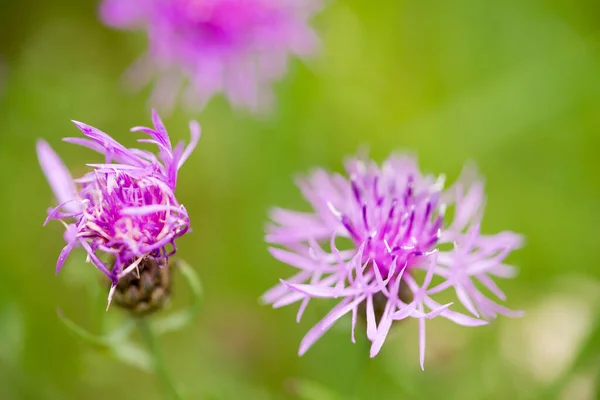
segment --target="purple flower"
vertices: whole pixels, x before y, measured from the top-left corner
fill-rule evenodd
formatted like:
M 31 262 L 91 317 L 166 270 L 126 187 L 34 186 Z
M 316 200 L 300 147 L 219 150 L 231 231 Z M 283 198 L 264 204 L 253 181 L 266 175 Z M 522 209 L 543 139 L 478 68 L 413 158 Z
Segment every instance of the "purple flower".
M 277 308 L 300 301 L 298 321 L 312 298 L 338 298 L 342 300 L 302 339 L 299 351 L 300 356 L 339 319 L 347 313 L 352 314 L 352 341 L 359 311 L 365 313 L 367 337 L 371 343 L 371 358 L 378 353 L 394 321 L 410 317 L 418 319 L 421 367 L 424 363 L 426 320 L 439 316 L 465 326 L 485 325 L 488 319 L 498 315 L 519 316 L 522 312 L 507 309 L 486 296 L 478 287 L 483 287 L 503 301 L 505 297 L 491 277 L 509 278 L 515 275 L 514 267 L 504 264 L 505 257 L 522 243 L 521 236 L 511 232 L 483 236 L 479 231 L 484 205 L 483 183 L 477 179 L 472 168 L 468 168 L 454 185 L 444 191 L 444 176 L 422 175 L 414 158 L 404 155 L 392 155 L 381 166 L 358 159 L 349 159 L 344 166 L 349 178 L 319 170 L 297 183 L 314 212 L 298 212 L 276 208 L 271 213 L 272 224 L 267 227 L 266 241 L 277 246 L 269 249 L 275 258 L 296 268 L 298 272 L 263 295 L 263 300 Z M 449 309 L 453 303 L 440 304 L 431 297 L 447 289 L 453 289 L 457 298 L 473 317 Z M 453 206 L 454 221 L 449 224 L 445 215 L 448 206 Z M 434 276 L 439 283 L 432 285 Z M 340 242 L 346 240 L 342 250 Z
M 40 164 L 53 190 L 59 204 L 49 211 L 44 225 L 50 220 L 60 220 L 66 228 L 64 236 L 66 243 L 58 258 L 56 269 L 57 274 L 68 256 L 75 247 L 81 246 L 87 253 L 87 261 L 91 262 L 112 281 L 108 304 L 120 279 L 136 270 L 145 258 L 155 259 L 162 267 L 166 265 L 169 257 L 176 253 L 175 240 L 189 231 L 190 221 L 186 209 L 176 200 L 175 193 L 178 171 L 194 149 L 200 137 L 200 126 L 195 122 L 190 123 L 191 141 L 187 148 L 182 142 L 173 148 L 166 130 L 157 113 L 153 112 L 154 129 L 135 126 L 131 131 L 147 133 L 150 138 L 137 141 L 154 144 L 159 148 L 158 157 L 149 151 L 132 148 L 126 148 L 108 135 L 93 127 L 74 121 L 76 125 L 87 138 L 65 138 L 64 141 L 92 149 L 104 155 L 106 162 L 98 164 L 86 164 L 94 170 L 73 181 L 68 170 L 46 141 L 40 139 L 37 143 L 37 152 Z M 107 255 L 112 261 L 103 261 L 101 254 Z
M 203 106 L 214 94 L 223 93 L 235 107 L 261 111 L 269 107 L 272 100 L 270 85 L 285 73 L 288 55 L 293 54 L 303 57 L 314 53 L 318 42 L 315 34 L 309 26 L 308 21 L 319 8 L 309 0 L 104 0 L 100 11 L 102 20 L 108 25 L 117 28 L 142 29 L 148 34 L 149 52 L 135 64 L 130 72 L 131 79 L 139 85 L 146 84 L 154 75 L 158 76 L 152 100 L 166 107 L 171 107 L 182 85 L 186 86 L 184 96 L 190 104 Z

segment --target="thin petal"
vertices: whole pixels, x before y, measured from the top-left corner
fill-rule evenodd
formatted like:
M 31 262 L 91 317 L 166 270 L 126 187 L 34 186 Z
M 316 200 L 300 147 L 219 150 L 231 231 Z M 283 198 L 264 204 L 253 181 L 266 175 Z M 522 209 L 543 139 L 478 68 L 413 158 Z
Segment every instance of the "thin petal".
M 190 130 L 191 137 L 190 142 L 184 151 L 179 160 L 177 165 L 177 169 L 181 168 L 182 166 L 189 157 L 197 145 L 201 136 L 201 128 L 200 124 L 196 121 L 191 121 L 189 126 Z
M 371 294 L 367 296 L 366 307 L 367 331 L 367 338 L 372 341 L 375 337 L 377 329 L 377 325 L 374 310 L 373 301 L 373 297 Z
M 466 309 L 474 315 L 479 318 L 479 314 L 476 309 L 475 306 L 471 300 L 465 289 L 462 285 L 458 284 L 454 284 L 455 291 L 460 302 L 464 305 Z
M 112 278 L 112 275 L 101 260 L 98 257 L 87 242 L 83 239 L 78 240 L 82 246 L 86 251 L 95 266 L 106 275 L 110 278 Z
M 351 332 L 351 339 L 352 343 L 356 343 L 355 336 L 355 329 L 357 320 L 358 308 L 359 307 L 355 307 L 352 309 L 352 313 Z
M 287 282 L 283 280 L 280 280 L 282 284 L 288 286 L 291 290 L 299 292 L 312 297 L 323 298 L 335 298 L 344 296 L 351 296 L 363 294 L 365 290 L 362 288 L 346 288 L 340 289 L 322 285 L 304 284 L 292 284 Z
M 122 163 L 142 167 L 146 165 L 146 163 L 110 136 L 96 128 L 78 121 L 72 121 L 81 131 L 86 136 L 97 144 L 102 146 L 103 150 L 99 151 L 105 155 L 107 159 L 107 163 L 111 163 L 112 159 Z M 69 139 L 65 139 L 65 141 L 70 141 Z
M 451 302 L 436 308 L 423 316 L 428 319 L 432 319 L 443 313 L 446 310 L 453 304 L 455 303 Z
M 298 310 L 296 318 L 296 322 L 300 322 L 302 316 L 310 300 L 308 297 L 304 299 L 303 300 Z
M 80 211 L 80 206 L 78 202 L 73 202 L 76 198 L 76 186 L 67 168 L 58 156 L 46 141 L 39 139 L 36 144 L 37 155 L 42 169 L 59 203 L 63 204 L 66 211 L 74 213 Z
M 428 269 L 427 270 L 425 278 L 422 287 L 426 290 L 432 281 L 436 266 L 438 257 L 438 252 L 437 252 L 432 255 L 432 260 L 430 261 L 430 265 Z
M 486 288 L 500 299 L 502 300 L 506 300 L 506 296 L 502 291 L 495 283 L 492 279 L 487 276 L 488 275 L 481 275 L 476 276 L 476 277 Z
M 401 320 L 406 318 L 412 314 L 416 309 L 416 304 L 413 302 L 391 315 L 394 320 Z
M 182 206 L 174 206 L 163 204 L 155 204 L 153 205 L 142 206 L 136 207 L 129 207 L 121 209 L 121 214 L 131 216 L 141 216 L 154 213 L 161 212 L 171 211 L 180 214 L 185 210 L 180 207 Z
M 279 299 L 286 294 L 290 292 L 290 289 L 286 286 L 282 284 L 279 284 L 265 292 L 261 297 L 261 302 L 268 304 L 276 302 Z M 292 277 L 287 279 L 288 282 L 293 283 L 298 283 L 306 281 L 311 275 L 311 273 L 307 271 L 301 271 Z
M 392 305 L 392 301 L 388 300 L 384 311 L 378 326 L 377 332 L 371 346 L 370 353 L 371 358 L 375 357 L 379 352 L 385 340 L 394 320 L 391 315 Z
M 453 281 L 447 280 L 432 288 L 427 290 L 427 293 L 430 295 L 439 293 L 447 289 L 452 286 L 452 282 Z
M 418 320 L 419 328 L 419 356 L 421 369 L 424 370 L 425 353 L 426 347 L 426 328 L 425 319 L 421 318 Z
M 56 273 L 57 275 L 60 271 L 70 253 L 74 247 L 74 243 L 68 243 L 68 244 L 64 246 L 59 255 L 56 266 Z
M 299 355 L 301 356 L 320 338 L 330 329 L 337 320 L 357 306 L 364 298 L 365 296 L 356 298 L 353 302 L 351 296 L 344 299 L 337 305 L 320 321 L 305 335 L 301 342 L 299 349 Z
M 272 307 L 275 308 L 280 308 L 296 302 L 304 299 L 307 296 L 303 293 L 297 292 L 289 292 L 280 298 L 275 302 L 273 303 Z
M 291 252 L 277 248 L 270 247 L 268 250 L 274 258 L 284 263 L 302 270 L 313 271 L 327 271 L 329 270 L 334 271 L 338 268 L 331 266 L 323 266 L 313 260 L 304 257 L 296 253 Z
M 467 326 L 480 326 L 488 324 L 488 322 L 484 320 L 474 318 L 448 309 L 444 311 L 439 315 L 450 320 L 460 325 Z M 431 309 L 436 309 L 442 306 L 441 305 L 429 298 L 425 298 L 424 301 L 427 306 Z

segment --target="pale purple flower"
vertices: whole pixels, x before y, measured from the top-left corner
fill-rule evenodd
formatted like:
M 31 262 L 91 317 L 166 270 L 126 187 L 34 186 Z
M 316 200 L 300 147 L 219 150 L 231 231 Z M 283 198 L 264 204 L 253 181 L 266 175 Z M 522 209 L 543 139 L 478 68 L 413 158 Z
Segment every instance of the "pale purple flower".
M 276 208 L 271 213 L 272 224 L 267 227 L 266 241 L 274 245 L 269 250 L 275 258 L 296 268 L 298 272 L 263 295 L 263 300 L 277 308 L 300 301 L 298 321 L 311 298 L 340 298 L 340 302 L 305 335 L 299 350 L 300 356 L 339 319 L 350 312 L 352 316 L 352 341 L 359 311 L 364 309 L 367 337 L 371 344 L 371 358 L 378 353 L 394 321 L 410 317 L 418 320 L 419 332 L 420 363 L 423 368 L 425 348 L 425 320 L 440 316 L 464 326 L 486 325 L 488 319 L 498 315 L 519 316 L 522 312 L 509 310 L 489 298 L 479 287 L 484 288 L 503 301 L 505 297 L 491 277 L 511 278 L 516 270 L 503 262 L 508 254 L 521 245 L 522 237 L 510 231 L 486 236 L 479 232 L 484 206 L 483 183 L 475 176 L 473 168 L 467 168 L 453 186 L 444 190 L 444 178 L 421 174 L 415 158 L 405 155 L 392 155 L 381 165 L 359 159 L 348 159 L 345 166 L 348 177 L 317 170 L 297 183 L 312 208 L 312 212 L 299 212 Z M 458 300 L 473 316 L 466 315 L 449 309 L 453 303 L 441 304 L 431 297 L 447 289 L 453 290 Z M 453 207 L 454 217 L 451 224 L 445 216 L 447 207 Z M 340 239 L 351 243 L 338 250 Z M 399 294 L 404 291 L 410 293 L 410 300 Z M 439 283 L 432 285 L 435 276 Z
M 315 0 L 104 0 L 100 9 L 101 18 L 107 25 L 118 28 L 145 30 L 149 44 L 148 52 L 133 66 L 128 75 L 138 85 L 147 84 L 153 77 L 157 77 L 152 103 L 160 103 L 166 108 L 172 106 L 180 90 L 184 88 L 184 97 L 190 105 L 202 107 L 214 95 L 222 93 L 234 107 L 245 108 L 258 112 L 269 108 L 272 101 L 271 84 L 282 77 L 287 68 L 287 60 L 290 55 L 305 57 L 315 53 L 318 41 L 308 21 L 318 10 Z
M 64 141 L 86 147 L 105 155 L 104 163 L 86 164 L 93 169 L 77 180 L 72 179 L 68 169 L 46 141 L 39 139 L 37 143 L 37 152 L 41 167 L 49 182 L 59 204 L 50 210 L 44 225 L 50 220 L 60 220 L 66 227 L 64 236 L 66 243 L 58 258 L 56 269 L 57 274 L 74 248 L 81 246 L 87 254 L 87 261 L 92 263 L 110 279 L 112 283 L 109 299 L 109 305 L 117 283 L 127 274 L 134 273 L 140 263 L 146 258 L 153 258 L 162 266 L 166 265 L 169 257 L 176 253 L 175 239 L 189 231 L 190 221 L 186 208 L 176 200 L 175 193 L 178 171 L 194 149 L 200 137 L 200 126 L 194 121 L 190 123 L 191 142 L 186 146 L 182 142 L 173 148 L 166 130 L 157 113 L 153 112 L 154 129 L 135 126 L 132 131 L 148 134 L 149 138 L 137 141 L 155 144 L 158 148 L 158 156 L 145 150 L 126 148 L 108 135 L 88 125 L 73 121 L 86 138 L 65 138 Z

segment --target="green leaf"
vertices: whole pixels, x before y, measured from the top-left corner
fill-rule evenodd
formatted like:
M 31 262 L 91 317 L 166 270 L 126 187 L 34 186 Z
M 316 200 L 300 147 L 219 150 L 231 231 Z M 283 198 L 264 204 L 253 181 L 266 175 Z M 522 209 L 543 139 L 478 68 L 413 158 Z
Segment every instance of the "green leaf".
M 119 361 L 139 369 L 145 372 L 152 373 L 153 369 L 151 356 L 146 350 L 127 339 L 135 326 L 134 320 L 128 318 L 126 323 L 120 328 L 106 335 L 96 335 L 88 331 L 68 318 L 59 309 L 58 314 L 61 321 L 70 332 L 99 351 L 107 352 L 110 356 Z
M 118 360 L 125 364 L 141 370 L 150 374 L 154 373 L 153 359 L 146 349 L 130 341 L 120 341 L 122 342 L 114 343 L 111 347 L 111 355 Z
M 64 325 L 68 330 L 74 334 L 79 338 L 96 348 L 101 349 L 105 349 L 109 348 L 110 344 L 109 340 L 105 337 L 96 335 L 91 333 L 74 322 L 65 316 L 59 308 L 58 313 L 59 318 Z

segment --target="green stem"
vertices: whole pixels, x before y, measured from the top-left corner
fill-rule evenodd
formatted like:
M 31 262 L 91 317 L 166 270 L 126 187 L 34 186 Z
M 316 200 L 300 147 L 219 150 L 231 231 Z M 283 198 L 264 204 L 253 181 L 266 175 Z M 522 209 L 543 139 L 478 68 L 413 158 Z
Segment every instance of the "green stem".
M 184 398 L 177 388 L 173 381 L 171 376 L 167 370 L 164 358 L 156 336 L 150 326 L 149 321 L 145 318 L 140 318 L 138 321 L 138 327 L 142 337 L 146 344 L 153 359 L 153 365 L 155 373 L 161 381 L 164 388 L 165 395 L 171 400 L 183 400 Z

